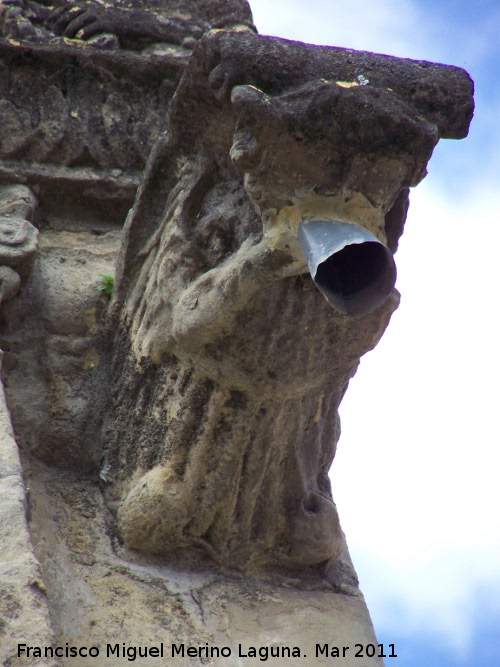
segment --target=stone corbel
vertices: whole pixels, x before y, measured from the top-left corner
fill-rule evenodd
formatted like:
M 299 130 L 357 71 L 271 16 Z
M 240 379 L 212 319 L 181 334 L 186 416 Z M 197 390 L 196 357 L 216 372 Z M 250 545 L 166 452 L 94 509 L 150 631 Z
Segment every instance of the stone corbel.
M 408 189 L 424 178 L 427 162 L 439 137 L 465 137 L 472 113 L 472 84 L 464 70 L 340 49 L 312 46 L 237 32 L 212 32 L 199 41 L 173 99 L 168 118 L 168 133 L 160 138 L 150 158 L 138 196 L 126 223 L 109 317 L 114 332 L 112 393 L 106 432 L 106 460 L 114 475 L 111 489 L 119 530 L 127 547 L 153 553 L 203 552 L 222 565 L 247 569 L 271 565 L 308 569 L 344 558 L 345 545 L 327 477 L 339 434 L 338 407 L 361 356 L 377 344 L 399 300 L 391 283 L 385 300 L 356 318 L 330 309 L 307 276 L 307 264 L 298 240 L 299 226 L 315 220 L 356 224 L 391 252 L 396 249 L 407 211 Z

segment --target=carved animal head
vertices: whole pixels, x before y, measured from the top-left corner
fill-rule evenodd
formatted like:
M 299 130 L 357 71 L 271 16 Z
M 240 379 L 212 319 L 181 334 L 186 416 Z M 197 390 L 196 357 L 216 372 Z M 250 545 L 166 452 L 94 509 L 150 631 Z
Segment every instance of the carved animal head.
M 254 86 L 235 86 L 230 97 L 238 119 L 230 154 L 234 165 L 245 174 L 245 188 L 262 210 L 277 208 L 291 203 L 291 197 L 299 198 L 309 192 L 325 195 L 337 195 L 346 190 L 361 193 L 376 207 L 392 203 L 402 188 L 415 185 L 424 177 L 426 164 L 438 139 L 437 127 L 423 118 L 389 90 L 334 81 L 315 80 L 292 92 L 277 96 L 268 95 Z

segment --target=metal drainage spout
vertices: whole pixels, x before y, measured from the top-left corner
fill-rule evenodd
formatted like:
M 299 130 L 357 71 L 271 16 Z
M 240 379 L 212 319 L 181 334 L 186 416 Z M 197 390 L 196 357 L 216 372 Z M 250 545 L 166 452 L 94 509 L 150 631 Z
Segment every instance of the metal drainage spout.
M 305 219 L 299 224 L 298 239 L 314 282 L 332 306 L 342 314 L 352 317 L 358 317 L 368 314 L 384 301 L 393 289 L 396 279 L 396 268 L 391 251 L 369 231 L 356 223 L 349 223 L 330 220 Z

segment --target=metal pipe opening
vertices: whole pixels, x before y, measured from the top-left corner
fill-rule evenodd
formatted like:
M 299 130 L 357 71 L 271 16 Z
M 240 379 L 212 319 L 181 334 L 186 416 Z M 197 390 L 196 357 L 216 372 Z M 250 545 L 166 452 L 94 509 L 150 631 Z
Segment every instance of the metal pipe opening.
M 351 317 L 358 317 L 367 314 L 383 302 L 393 289 L 396 279 L 396 268 L 391 251 L 370 232 L 360 225 L 328 220 L 313 220 L 300 223 L 298 239 L 309 267 L 313 280 L 331 305 L 340 312 Z

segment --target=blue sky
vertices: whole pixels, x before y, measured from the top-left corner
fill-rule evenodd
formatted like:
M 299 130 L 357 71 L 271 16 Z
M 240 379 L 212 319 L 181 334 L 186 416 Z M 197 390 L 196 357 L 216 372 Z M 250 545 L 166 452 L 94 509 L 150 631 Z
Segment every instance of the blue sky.
M 500 241 L 500 4 L 497 0 L 348 0 L 250 0 L 259 32 L 314 43 L 348 47 L 456 65 L 467 69 L 476 83 L 476 111 L 467 140 L 440 142 L 429 165 L 429 175 L 412 193 L 409 217 L 396 259 L 402 303 L 377 349 L 365 356 L 341 406 L 343 432 L 332 471 L 334 497 L 380 642 L 396 644 L 398 657 L 385 662 L 396 667 L 500 667 L 500 431 L 499 420 L 500 336 L 498 254 Z

